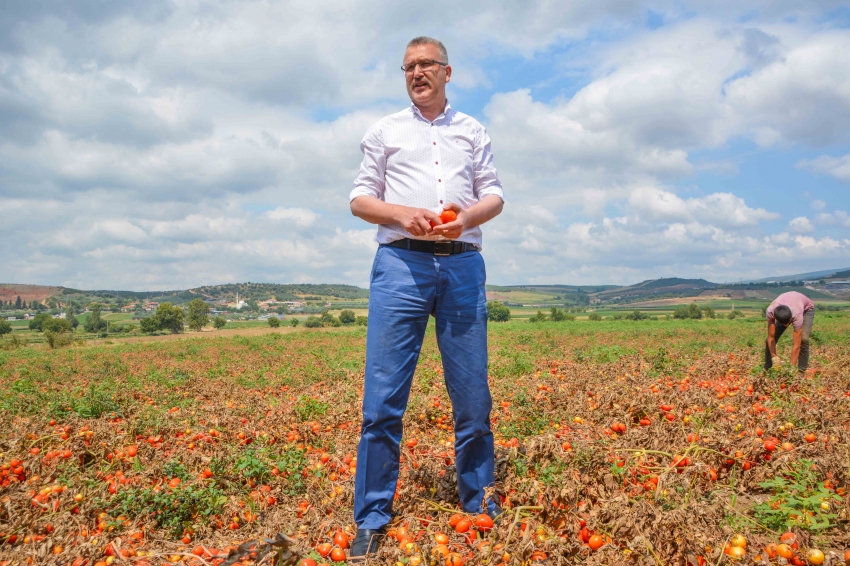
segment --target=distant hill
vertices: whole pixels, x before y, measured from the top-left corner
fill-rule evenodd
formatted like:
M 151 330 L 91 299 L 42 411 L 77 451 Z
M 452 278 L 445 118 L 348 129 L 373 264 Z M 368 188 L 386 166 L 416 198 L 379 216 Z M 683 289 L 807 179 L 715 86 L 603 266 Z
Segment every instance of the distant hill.
M 769 277 L 755 280 L 742 281 L 741 283 L 763 283 L 773 281 L 779 282 L 824 279 L 832 277 L 846 277 L 850 276 L 850 267 L 846 268 L 842 268 L 802 273 L 791 275 Z
M 765 302 L 786 291 L 797 290 L 815 299 L 844 300 L 850 296 L 850 286 L 842 282 L 850 279 L 850 268 L 775 277 L 751 282 L 717 284 L 706 280 L 673 277 L 648 280 L 629 286 L 603 285 L 486 285 L 487 299 L 502 301 L 509 305 L 556 306 L 583 308 L 592 305 L 631 305 L 687 302 L 696 297 L 706 301 L 714 298 L 747 299 Z M 33 301 L 49 306 L 63 307 L 69 303 L 81 308 L 97 300 L 116 308 L 138 301 L 171 302 L 180 305 L 199 297 L 209 301 L 233 301 L 238 293 L 240 299 L 260 301 L 274 298 L 281 301 L 303 301 L 317 305 L 328 303 L 335 305 L 360 304 L 368 300 L 370 290 L 351 285 L 335 284 L 287 284 L 246 282 L 202 286 L 191 289 L 159 291 L 83 290 L 64 287 L 20 284 L 0 284 L 0 299 L 5 303 L 14 302 L 18 296 L 29 305 Z M 825 280 L 825 285 L 803 286 L 802 280 Z
M 368 299 L 369 291 L 352 285 L 322 284 L 287 284 L 253 283 L 242 283 L 204 286 L 192 289 L 160 291 L 84 290 L 55 286 L 47 286 L 20 284 L 0 284 L 0 300 L 6 302 L 15 301 L 18 296 L 28 304 L 33 301 L 45 304 L 48 298 L 54 297 L 59 304 L 74 303 L 80 307 L 97 301 L 122 304 L 142 301 L 171 302 L 177 304 L 183 304 L 197 297 L 207 300 L 234 300 L 239 293 L 240 299 L 266 300 L 272 298 L 279 300 L 336 302 L 361 300 Z
M 189 291 L 210 299 L 234 299 L 239 292 L 240 298 L 262 300 L 273 298 L 280 300 L 302 300 L 307 296 L 330 300 L 348 300 L 367 299 L 370 291 L 352 285 L 330 284 L 287 284 L 253 283 L 246 283 L 228 284 L 198 287 Z
M 560 285 L 524 285 L 508 286 L 486 285 L 487 300 L 498 300 L 510 305 L 523 305 L 530 304 L 544 306 L 557 306 L 576 307 L 590 304 L 590 294 L 599 292 L 614 288 L 616 286 L 604 285 L 582 286 Z
M 630 302 L 657 299 L 696 296 L 709 289 L 716 289 L 718 285 L 703 279 L 663 278 L 654 280 L 647 280 L 631 286 L 608 289 L 594 294 L 592 298 L 594 302 Z
M 44 301 L 47 297 L 60 295 L 64 287 L 18 284 L 0 284 L 0 300 L 6 302 L 11 301 L 15 301 L 18 296 L 24 301 L 28 303 L 34 300 L 38 302 Z

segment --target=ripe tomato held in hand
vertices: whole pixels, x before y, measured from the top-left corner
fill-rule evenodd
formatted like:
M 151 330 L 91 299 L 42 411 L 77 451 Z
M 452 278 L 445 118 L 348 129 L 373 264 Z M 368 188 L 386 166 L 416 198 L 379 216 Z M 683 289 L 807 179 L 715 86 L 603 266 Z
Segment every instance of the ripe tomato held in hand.
M 440 215 L 441 222 L 444 224 L 455 221 L 457 218 L 457 213 L 453 210 L 443 210 Z
M 455 221 L 457 219 L 457 215 L 455 211 L 451 210 L 443 210 L 440 215 L 440 222 L 438 225 L 434 220 L 429 221 L 431 227 L 433 227 Z

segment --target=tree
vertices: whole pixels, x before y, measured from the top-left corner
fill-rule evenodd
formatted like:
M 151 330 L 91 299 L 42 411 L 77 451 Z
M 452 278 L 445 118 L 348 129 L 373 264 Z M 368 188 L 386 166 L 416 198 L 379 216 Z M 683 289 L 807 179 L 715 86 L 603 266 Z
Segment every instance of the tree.
M 319 317 L 313 316 L 309 316 L 305 322 L 305 326 L 308 328 L 318 328 L 323 326 L 322 321 Z
M 210 322 L 208 315 L 210 309 L 209 305 L 199 298 L 195 298 L 187 304 L 187 324 L 189 328 L 195 331 L 199 331 Z
M 538 322 L 543 322 L 547 320 L 547 318 L 545 314 L 540 310 L 538 310 L 536 314 L 529 318 L 529 322 L 535 323 Z
M 65 311 L 66 316 L 66 320 L 68 320 L 74 330 L 79 326 L 79 321 L 74 314 L 73 308 L 69 304 Z
M 11 333 L 13 329 L 11 325 L 8 321 L 0 319 L 0 336 Z
M 706 306 L 702 308 L 702 314 L 707 318 L 713 319 L 716 318 L 716 314 L 713 308 L 708 306 Z
M 356 319 L 355 324 L 359 326 L 364 326 L 364 327 L 368 326 L 368 317 L 366 316 L 357 316 Z
M 299 322 L 300 321 L 296 318 L 292 318 L 290 321 L 290 324 L 293 328 L 298 326 Z
M 694 319 L 701 319 L 703 315 L 701 310 L 697 304 L 693 303 L 688 306 L 688 312 L 689 318 Z
M 505 322 L 510 320 L 511 316 L 510 309 L 500 301 L 491 301 L 486 304 L 488 320 L 495 322 Z
M 143 333 L 148 334 L 152 334 L 160 329 L 160 323 L 156 315 L 152 315 L 145 318 L 140 319 L 140 328 Z
M 342 324 L 340 320 L 329 313 L 330 312 L 324 311 L 321 316 L 321 321 L 323 326 L 338 327 Z
M 688 306 L 680 305 L 676 307 L 672 318 L 679 319 L 685 319 L 689 318 L 689 311 Z
M 44 322 L 48 320 L 52 320 L 52 318 L 49 314 L 45 313 L 38 313 L 34 318 L 30 320 L 29 325 L 29 330 L 34 330 L 39 332 L 43 331 L 43 326 Z
M 71 323 L 65 319 L 55 319 L 51 318 L 43 323 L 43 327 L 45 338 L 50 348 L 55 348 L 69 345 L 73 340 Z
M 280 321 L 281 320 L 276 317 L 270 317 L 268 320 L 268 325 L 272 328 L 278 328 L 280 325 Z
M 351 310 L 346 309 L 341 311 L 339 317 L 340 322 L 345 325 L 353 324 L 356 320 L 356 314 Z
M 553 306 L 550 310 L 550 320 L 554 322 L 560 322 L 566 320 L 566 313 L 562 310 L 558 308 Z
M 67 332 L 72 332 L 73 328 L 70 322 L 65 319 L 54 319 L 50 317 L 42 323 L 42 330 L 46 332 L 60 333 Z
M 638 321 L 648 319 L 648 315 L 645 314 L 638 310 L 634 310 L 633 312 L 625 316 L 626 319 L 631 320 Z
M 591 312 L 588 318 L 590 319 L 588 320 L 595 321 L 601 321 L 603 317 L 599 314 L 595 312 L 592 313 Z
M 183 330 L 184 320 L 184 311 L 179 307 L 174 305 L 169 302 L 164 302 L 159 305 L 155 315 L 159 322 L 159 329 L 170 330 L 173 335 L 179 333 Z
M 93 303 L 90 307 L 91 312 L 84 325 L 86 332 L 97 333 L 106 328 L 108 324 L 101 318 L 102 306 L 98 303 Z
M 221 316 L 217 316 L 213 318 L 212 323 L 214 328 L 218 330 L 222 328 L 227 324 L 227 320 L 223 317 Z
M 16 298 L 15 304 L 15 308 L 16 310 L 20 310 L 22 308 L 22 304 L 21 297 L 18 295 Z

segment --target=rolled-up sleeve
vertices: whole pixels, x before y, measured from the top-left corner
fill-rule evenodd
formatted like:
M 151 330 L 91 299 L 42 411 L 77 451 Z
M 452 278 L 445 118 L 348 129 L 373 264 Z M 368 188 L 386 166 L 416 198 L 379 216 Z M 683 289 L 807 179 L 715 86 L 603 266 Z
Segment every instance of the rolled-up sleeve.
M 380 128 L 376 125 L 368 131 L 361 142 L 360 147 L 363 157 L 359 173 L 354 182 L 354 187 L 350 194 L 350 201 L 360 196 L 371 196 L 383 200 L 385 185 L 386 161 L 386 154 Z
M 484 127 L 480 125 L 476 133 L 473 157 L 474 174 L 473 185 L 473 192 L 478 200 L 488 195 L 495 195 L 504 201 L 504 196 L 502 186 L 499 180 L 497 172 L 493 162 L 493 155 L 491 151 L 491 141 Z

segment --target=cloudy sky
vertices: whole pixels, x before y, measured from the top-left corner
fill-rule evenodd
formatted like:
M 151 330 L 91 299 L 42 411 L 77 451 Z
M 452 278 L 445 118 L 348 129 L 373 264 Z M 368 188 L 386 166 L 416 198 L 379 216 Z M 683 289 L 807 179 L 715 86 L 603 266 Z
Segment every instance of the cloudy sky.
M 0 282 L 54 284 L 80 288 L 170 289 L 229 282 L 335 282 L 367 285 L 374 247 L 374 228 L 350 215 L 347 198 L 360 162 L 359 141 L 372 122 L 408 104 L 400 65 L 407 40 L 428 34 L 446 42 L 454 72 L 448 95 L 453 107 L 479 119 L 488 129 L 507 201 L 504 213 L 484 228 L 489 283 L 631 283 L 667 275 L 723 281 L 850 266 L 850 5 L 835 0 L 771 1 L 494 0 L 488 3 L 369 1 L 218 1 L 0 0 Z

